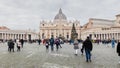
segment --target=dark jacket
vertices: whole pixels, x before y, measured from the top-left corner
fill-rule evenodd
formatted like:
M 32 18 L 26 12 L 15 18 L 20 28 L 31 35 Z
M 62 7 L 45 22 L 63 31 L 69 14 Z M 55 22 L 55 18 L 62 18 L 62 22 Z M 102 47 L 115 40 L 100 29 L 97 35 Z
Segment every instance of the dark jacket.
M 117 47 L 117 51 L 119 57 L 120 55 L 120 42 L 118 42 Z
M 86 39 L 83 43 L 82 49 L 88 50 L 92 51 L 93 46 L 91 41 L 88 39 Z
M 50 41 L 50 45 L 53 45 L 54 43 L 54 38 L 51 38 Z
M 24 40 L 22 39 L 20 40 L 21 44 L 24 44 Z
M 60 40 L 58 39 L 56 39 L 55 42 L 56 45 L 60 45 Z
M 14 43 L 11 39 L 9 42 L 8 40 L 8 47 L 10 48 L 14 48 Z

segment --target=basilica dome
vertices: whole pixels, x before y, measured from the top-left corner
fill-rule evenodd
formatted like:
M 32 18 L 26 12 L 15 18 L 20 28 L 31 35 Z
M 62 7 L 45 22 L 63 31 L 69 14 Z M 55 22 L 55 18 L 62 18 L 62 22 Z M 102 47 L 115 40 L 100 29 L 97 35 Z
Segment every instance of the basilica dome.
M 66 16 L 63 14 L 61 8 L 59 9 L 59 13 L 55 16 L 54 20 L 67 20 Z

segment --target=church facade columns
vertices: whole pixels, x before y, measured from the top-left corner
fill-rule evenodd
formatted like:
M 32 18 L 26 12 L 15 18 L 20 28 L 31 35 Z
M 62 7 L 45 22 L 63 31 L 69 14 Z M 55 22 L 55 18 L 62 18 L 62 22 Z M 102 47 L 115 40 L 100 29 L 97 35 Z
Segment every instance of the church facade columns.
M 120 36 L 118 32 L 118 40 L 120 40 Z
M 108 31 L 104 32 L 98 33 L 97 32 L 93 34 L 94 33 L 88 33 L 89 35 L 86 34 L 86 38 L 87 36 L 91 36 L 94 41 L 94 39 L 107 40 L 112 40 L 114 38 L 116 40 L 120 40 L 120 32 L 118 31 L 116 31 L 112 32 L 114 31 L 109 32 L 111 31 L 106 32 Z M 85 35 L 84 33 L 83 35 Z
M 20 30 L 20 32 L 16 30 L 4 30 L 0 31 L 0 38 L 1 40 L 5 40 L 14 39 L 12 40 L 17 39 L 22 39 L 26 40 L 26 32 L 25 31 L 21 32 Z M 33 39 L 38 38 L 33 36 L 37 36 L 37 34 L 31 35 L 33 34 L 29 33 Z M 27 37 L 27 39 L 28 39 L 28 38 Z
M 2 33 L 0 33 L 0 38 L 2 38 Z

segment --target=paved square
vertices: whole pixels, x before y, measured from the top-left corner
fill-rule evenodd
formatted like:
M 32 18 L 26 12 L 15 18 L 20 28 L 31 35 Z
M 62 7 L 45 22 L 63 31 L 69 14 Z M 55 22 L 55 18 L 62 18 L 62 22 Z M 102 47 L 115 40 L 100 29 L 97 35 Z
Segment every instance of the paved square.
M 112 48 L 110 45 L 111 44 L 107 44 L 110 46 L 109 47 L 106 45 L 101 44 L 97 45 L 98 44 L 93 44 L 92 58 L 92 62 L 90 63 L 85 62 L 85 55 L 82 56 L 80 52 L 80 50 L 78 56 L 75 56 L 74 53 L 73 45 L 66 44 L 62 44 L 62 48 L 59 49 L 59 51 L 56 51 L 56 48 L 54 52 L 51 52 L 50 49 L 48 53 L 47 51 L 46 53 L 45 46 L 41 45 L 39 45 L 36 43 L 31 44 L 27 43 L 24 44 L 24 48 L 21 49 L 21 52 L 17 52 L 16 47 L 15 45 L 15 52 L 13 53 L 14 52 L 9 53 L 7 50 L 7 44 L 5 43 L 0 43 L 0 68 L 120 68 L 120 64 L 118 64 L 119 59 L 120 61 L 120 56 L 119 58 L 116 52 L 116 48 Z

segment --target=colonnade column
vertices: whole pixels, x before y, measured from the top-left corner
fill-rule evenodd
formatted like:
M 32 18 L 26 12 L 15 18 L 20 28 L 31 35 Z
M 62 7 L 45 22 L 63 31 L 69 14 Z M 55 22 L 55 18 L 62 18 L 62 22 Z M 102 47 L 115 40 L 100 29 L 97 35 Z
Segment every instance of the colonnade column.
M 51 37 L 51 33 L 52 33 L 50 29 L 49 31 L 50 39 Z
M 23 34 L 23 40 L 25 40 L 25 34 Z
M 114 37 L 114 33 L 112 33 L 112 40 Z
M 117 41 L 119 39 L 118 34 L 117 32 Z
M 5 32 L 5 39 L 7 39 L 7 34 Z
M 110 39 L 110 33 L 108 33 L 108 39 Z
M 118 33 L 118 38 L 120 41 L 120 33 Z
M 15 38 L 17 39 L 17 34 L 15 34 Z
M 54 29 L 54 31 L 53 29 L 54 37 L 55 39 L 57 35 L 56 34 L 56 29 Z
M 22 39 L 22 34 L 18 34 L 20 35 L 20 39 Z
M 69 39 L 71 39 L 71 30 L 69 30 Z
M 4 39 L 4 35 L 5 34 L 1 33 L 1 37 L 0 38 L 3 39 Z

